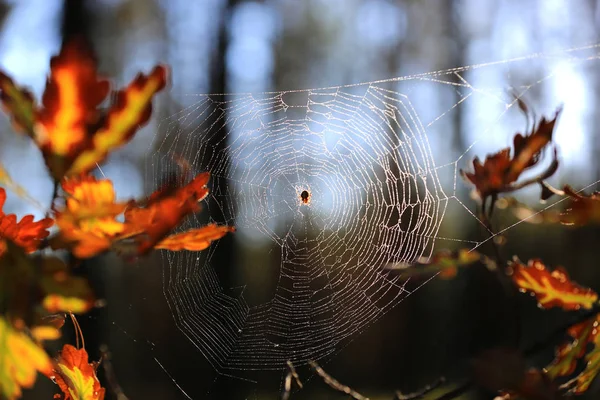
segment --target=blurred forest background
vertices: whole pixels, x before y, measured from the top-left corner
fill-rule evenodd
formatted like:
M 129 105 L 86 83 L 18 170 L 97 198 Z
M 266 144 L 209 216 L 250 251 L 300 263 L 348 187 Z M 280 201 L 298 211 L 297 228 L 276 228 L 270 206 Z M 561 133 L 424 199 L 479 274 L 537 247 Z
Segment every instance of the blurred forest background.
M 102 172 L 112 179 L 120 198 L 139 197 L 153 189 L 145 179 L 146 162 L 154 140 L 162 135 L 160 121 L 198 100 L 189 93 L 257 92 L 349 84 L 494 61 L 599 42 L 600 2 L 596 0 L 177 0 L 0 0 L 0 67 L 39 96 L 43 90 L 50 57 L 57 52 L 65 35 L 81 31 L 91 40 L 98 56 L 100 72 L 122 87 L 139 71 L 147 71 L 158 62 L 172 67 L 172 86 L 156 101 L 152 120 L 125 149 L 112 155 Z M 431 282 L 378 321 L 323 366 L 330 374 L 374 399 L 392 397 L 393 390 L 414 391 L 443 375 L 453 378 L 467 376 L 469 358 L 485 348 L 510 341 L 512 310 L 498 300 L 502 293 L 490 273 L 472 269 L 453 280 Z M 129 266 L 112 257 L 99 258 L 82 266 L 81 273 L 91 276 L 98 296 L 108 305 L 80 318 L 91 359 L 99 358 L 97 348 L 105 343 L 112 354 L 112 364 L 122 389 L 130 399 L 181 399 L 185 398 L 256 399 L 277 398 L 283 373 L 253 374 L 254 383 L 217 374 L 198 351 L 176 327 L 162 292 L 162 259 L 158 255 Z M 561 103 L 566 105 L 556 136 L 562 164 L 553 184 L 581 187 L 600 177 L 600 142 L 596 128 L 600 122 L 600 63 L 592 61 L 580 70 L 547 57 L 543 63 L 524 63 L 510 71 L 510 79 L 543 77 L 558 67 L 555 78 L 532 88 L 525 99 L 539 115 L 547 115 Z M 572 229 L 521 224 L 509 231 L 505 254 L 518 254 L 522 260 L 538 256 L 550 265 L 565 265 L 575 280 L 600 291 L 597 249 L 600 232 L 597 228 Z M 469 158 L 506 146 L 515 130 L 524 129 L 524 120 L 518 112 L 496 123 L 497 111 L 479 103 L 457 108 L 449 119 L 428 131 L 437 165 L 456 159 L 476 140 L 480 141 L 459 167 L 464 168 Z M 13 177 L 44 205 L 51 199 L 52 182 L 44 172 L 43 161 L 29 141 L 11 134 L 8 119 L 2 118 L 0 158 Z M 271 262 L 266 248 L 246 243 L 242 234 L 221 239 L 210 262 L 229 272 Z M 424 121 L 431 121 L 460 101 L 444 84 L 429 90 L 412 89 L 410 99 Z M 535 303 L 523 295 L 524 344 L 530 343 L 560 323 L 564 316 L 557 312 L 536 313 Z M 469 238 L 484 234 L 473 217 L 450 207 L 439 236 Z M 490 73 L 485 69 L 468 77 L 475 86 L 502 89 L 508 87 L 507 73 Z M 338 398 L 317 378 L 291 398 Z M 45 212 L 11 195 L 4 211 L 41 215 Z M 54 385 L 41 379 L 29 398 L 50 398 Z M 459 181 L 456 195 L 468 200 L 468 188 Z M 526 192 L 520 199 L 535 204 L 537 192 Z M 535 359 L 547 362 L 552 358 L 552 347 Z M 513 216 L 504 213 L 500 227 L 516 222 Z M 490 394 L 471 392 L 462 398 L 489 398 Z M 460 242 L 437 244 L 441 247 L 461 247 Z M 466 203 L 474 211 L 476 202 Z

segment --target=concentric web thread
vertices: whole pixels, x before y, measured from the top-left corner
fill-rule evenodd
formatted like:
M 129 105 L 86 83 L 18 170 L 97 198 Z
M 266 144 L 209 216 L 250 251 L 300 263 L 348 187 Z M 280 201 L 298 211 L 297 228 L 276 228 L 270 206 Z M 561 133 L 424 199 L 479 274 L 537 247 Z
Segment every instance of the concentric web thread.
M 553 75 L 551 70 L 523 85 L 491 90 L 477 88 L 468 80 L 467 73 L 496 64 L 484 64 L 374 82 L 339 87 L 251 94 L 199 94 L 195 103 L 170 117 L 161 124 L 161 138 L 155 145 L 149 171 L 157 187 L 181 170 L 175 159 L 184 159 L 197 171 L 210 171 L 213 178 L 208 214 L 238 228 L 237 237 L 257 239 L 278 249 L 277 286 L 269 301 L 250 305 L 243 291 L 235 293 L 223 286 L 211 260 L 218 243 L 202 254 L 164 252 L 164 293 L 178 327 L 218 371 L 284 369 L 288 359 L 297 365 L 331 356 L 422 284 L 401 278 L 385 269 L 387 265 L 431 256 L 450 202 L 466 205 L 455 195 L 458 165 L 469 149 L 449 164 L 435 165 L 427 127 L 477 93 L 496 99 L 506 113 L 528 90 Z M 459 100 L 427 125 L 413 108 L 410 94 L 401 93 L 399 83 L 424 82 L 447 86 L 460 93 Z M 563 51 L 560 58 L 574 64 L 597 58 L 598 46 Z M 498 63 L 503 67 L 555 55 L 537 55 Z M 446 166 L 453 170 L 453 178 L 443 186 L 437 171 Z M 474 248 L 484 242 L 464 241 Z M 310 193 L 309 201 L 303 201 L 302 192 Z M 187 225 L 200 224 L 197 219 Z

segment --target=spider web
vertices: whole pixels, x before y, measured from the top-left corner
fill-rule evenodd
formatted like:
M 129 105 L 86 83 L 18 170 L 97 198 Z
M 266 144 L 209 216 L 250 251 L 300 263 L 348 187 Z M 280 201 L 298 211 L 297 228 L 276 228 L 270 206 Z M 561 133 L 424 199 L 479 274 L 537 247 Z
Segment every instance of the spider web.
M 188 221 L 182 230 L 214 220 L 236 226 L 235 239 L 269 247 L 275 263 L 255 272 L 277 276 L 273 291 L 259 287 L 252 290 L 267 292 L 267 300 L 256 302 L 244 282 L 233 288 L 224 285 L 222 270 L 233 267 L 214 264 L 213 259 L 218 243 L 203 253 L 163 252 L 163 290 L 178 328 L 218 372 L 235 374 L 236 370 L 283 370 L 288 360 L 297 365 L 327 359 L 425 283 L 403 279 L 386 268 L 389 264 L 414 262 L 455 240 L 463 247 L 477 248 L 489 239 L 446 237 L 439 233 L 450 206 L 462 210 L 467 218 L 477 221 L 457 183 L 458 169 L 466 167 L 466 155 L 480 154 L 479 137 L 458 155 L 444 148 L 444 124 L 461 108 L 488 101 L 495 105 L 498 119 L 481 132 L 485 133 L 510 111 L 518 116 L 517 100 L 553 77 L 557 70 L 548 68 L 549 61 L 560 60 L 562 65 L 579 66 L 598 58 L 598 45 L 539 55 L 340 87 L 247 94 L 195 94 L 195 103 L 168 117 L 161 125 L 162 136 L 153 146 L 153 155 L 147 172 L 157 188 L 181 173 L 181 160 L 188 162 L 194 171 L 211 171 L 211 197 L 206 203 L 207 213 Z M 424 85 L 445 88 L 455 97 L 450 107 L 425 120 L 426 109 L 417 111 L 412 100 Z M 492 71 L 504 77 L 502 87 L 485 88 L 477 85 L 480 74 Z M 513 78 L 512 72 L 525 69 L 537 72 Z M 302 202 L 301 192 L 310 192 L 309 203 Z

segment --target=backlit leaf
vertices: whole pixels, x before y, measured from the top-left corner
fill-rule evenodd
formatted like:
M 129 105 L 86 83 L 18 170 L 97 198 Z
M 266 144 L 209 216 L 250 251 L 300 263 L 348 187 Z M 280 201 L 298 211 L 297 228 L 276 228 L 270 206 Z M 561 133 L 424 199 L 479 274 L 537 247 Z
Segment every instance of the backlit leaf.
M 167 69 L 163 66 L 158 66 L 148 75 L 139 74 L 127 88 L 116 93 L 113 104 L 109 110 L 103 125 L 94 135 L 92 141 L 92 147 L 80 154 L 71 167 L 68 174 L 72 175 L 87 172 L 95 167 L 97 163 L 103 161 L 109 152 L 125 144 L 133 135 L 139 127 L 147 122 L 150 117 L 152 108 L 152 98 L 159 91 L 165 87 L 167 79 Z
M 38 371 L 47 375 L 52 369 L 52 363 L 46 352 L 24 332 L 13 327 L 4 317 L 0 317 L 0 397 L 11 399 L 21 397 L 22 393 L 21 388 L 30 388 L 34 385 Z
M 100 383 L 96 375 L 97 363 L 89 363 L 87 353 L 84 348 L 78 349 L 66 343 L 55 361 L 51 376 L 58 385 L 64 394 L 64 400 L 103 400 L 105 393 L 105 389 L 101 387 Z
M 595 192 L 589 195 L 576 192 L 570 187 L 566 186 L 564 190 L 565 195 L 569 197 L 570 201 L 566 208 L 565 212 L 561 216 L 561 223 L 568 225 L 582 225 L 590 223 L 600 223 L 600 192 Z
M 49 235 L 48 229 L 53 225 L 54 221 L 48 217 L 38 221 L 34 221 L 34 215 L 27 215 L 17 222 L 17 218 L 15 214 L 4 214 L 2 209 L 6 200 L 6 193 L 4 189 L 0 187 L 0 239 L 8 239 L 24 249 L 26 252 L 33 252 L 37 250 L 40 242 Z M 0 244 L 0 255 L 6 251 L 6 243 L 2 240 Z
M 109 93 L 109 83 L 96 74 L 96 60 L 84 41 L 79 39 L 66 42 L 59 54 L 50 60 L 50 73 L 42 99 L 42 108 L 36 112 L 35 138 L 55 179 L 61 178 L 68 169 L 77 155 L 90 146 L 89 139 L 90 131 L 100 118 L 100 113 L 97 108 Z
M 42 305 L 49 313 L 66 312 L 78 314 L 86 312 L 94 306 L 94 297 L 87 279 L 70 274 L 65 263 L 61 260 L 57 258 L 47 258 L 42 260 L 43 266 L 42 270 L 41 285 L 44 295 Z
M 511 277 L 514 283 L 518 286 L 520 291 L 529 293 L 535 296 L 540 306 L 546 309 L 555 307 L 559 307 L 566 310 L 590 309 L 598 299 L 598 295 L 591 289 L 585 288 L 570 280 L 566 272 L 560 268 L 550 272 L 540 260 L 535 259 L 529 261 L 527 267 L 519 261 L 512 262 L 510 266 Z
M 141 255 L 149 251 L 160 243 L 160 248 L 183 249 L 198 251 L 205 249 L 213 241 L 232 231 L 232 227 L 211 225 L 165 239 L 189 214 L 196 212 L 200 209 L 199 201 L 205 198 L 208 193 L 207 185 L 209 178 L 209 173 L 201 173 L 185 186 L 177 188 L 169 187 L 162 188 L 153 193 L 147 200 L 136 202 L 116 203 L 114 189 L 110 180 L 98 180 L 92 177 L 66 178 L 63 182 L 63 189 L 66 194 L 66 208 L 56 211 L 56 221 L 61 233 L 51 241 L 53 248 L 69 248 L 78 258 L 88 258 L 112 248 Z M 124 221 L 116 220 L 123 213 Z
M 107 179 L 98 180 L 90 175 L 78 178 L 67 178 L 63 180 L 62 187 L 66 195 L 66 208 L 56 212 L 56 222 L 60 230 L 60 235 L 52 243 L 54 248 L 64 247 L 66 245 L 72 249 L 75 256 L 82 258 L 91 257 L 109 249 L 114 238 L 125 230 L 124 224 L 115 219 L 126 209 L 127 203 L 117 203 L 113 185 L 111 181 Z
M 180 224 L 187 215 L 199 211 L 200 207 L 198 202 L 205 198 L 208 193 L 207 185 L 209 177 L 209 173 L 201 173 L 185 186 L 172 190 L 168 188 L 159 189 L 150 196 L 147 202 L 139 204 L 132 204 L 125 212 L 125 222 L 129 235 L 137 245 L 137 253 L 143 254 L 150 250 Z M 139 206 L 144 203 L 144 207 Z
M 184 250 L 193 251 L 200 251 L 209 247 L 212 241 L 219 239 L 229 232 L 233 232 L 235 229 L 229 226 L 221 226 L 214 224 L 209 224 L 209 225 L 199 228 L 168 236 L 153 247 L 157 249 L 164 249 L 174 251 Z
M 475 186 L 476 191 L 482 199 L 501 193 L 513 191 L 532 183 L 538 183 L 554 174 L 559 165 L 555 150 L 552 163 L 538 177 L 519 183 L 517 181 L 523 172 L 537 164 L 543 151 L 552 140 L 553 131 L 561 109 L 559 109 L 550 121 L 543 117 L 538 125 L 532 128 L 531 132 L 525 135 L 518 133 L 514 136 L 513 143 L 514 152 L 511 158 L 511 148 L 505 148 L 496 153 L 487 156 L 483 163 L 476 156 L 473 162 L 473 172 L 460 170 L 464 178 Z
M 7 112 L 10 116 L 14 127 L 19 131 L 24 132 L 33 137 L 34 133 L 35 113 L 35 103 L 32 94 L 27 90 L 16 85 L 11 78 L 2 72 L 0 72 L 0 101 Z
M 545 370 L 550 378 L 555 379 L 558 377 L 567 377 L 574 373 L 578 362 L 586 353 L 588 344 L 595 341 L 595 339 L 598 334 L 597 326 L 598 324 L 597 317 L 574 325 L 569 328 L 567 332 L 574 340 L 568 341 L 557 348 L 555 358 L 549 366 Z

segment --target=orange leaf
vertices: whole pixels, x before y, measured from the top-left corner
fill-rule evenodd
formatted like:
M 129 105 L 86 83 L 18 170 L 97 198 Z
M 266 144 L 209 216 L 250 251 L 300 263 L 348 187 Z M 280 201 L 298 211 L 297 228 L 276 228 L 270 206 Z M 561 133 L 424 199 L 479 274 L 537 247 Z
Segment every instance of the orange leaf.
M 26 132 L 29 136 L 34 136 L 35 108 L 34 98 L 31 93 L 27 90 L 19 87 L 14 83 L 12 79 L 2 72 L 0 72 L 0 101 L 10 116 L 14 127 L 19 131 Z
M 95 168 L 96 164 L 104 160 L 109 152 L 123 145 L 130 140 L 138 128 L 147 122 L 150 117 L 152 108 L 152 98 L 159 91 L 165 87 L 167 79 L 167 68 L 163 66 L 158 66 L 147 76 L 140 73 L 127 88 L 116 93 L 113 104 L 109 110 L 103 126 L 94 134 L 92 147 L 80 154 L 68 171 L 69 175 L 84 173 Z
M 52 243 L 54 248 L 60 247 L 64 244 L 71 248 L 76 257 L 85 258 L 93 256 L 108 249 L 116 236 L 125 230 L 124 224 L 115 219 L 126 209 L 126 203 L 115 203 L 116 195 L 111 181 L 106 179 L 99 180 L 90 176 L 75 178 L 68 178 L 63 180 L 62 187 L 66 195 L 66 210 L 56 211 L 56 222 L 60 230 L 59 240 Z
M 37 375 L 37 371 L 47 374 L 52 370 L 52 364 L 50 359 L 44 350 L 27 335 L 23 332 L 14 328 L 4 317 L 0 317 L 0 397 L 5 398 L 14 399 L 22 396 L 21 387 L 30 388 L 34 385 Z
M 105 389 L 101 387 L 100 383 L 96 375 L 97 363 L 89 363 L 88 359 L 88 355 L 84 348 L 78 349 L 66 343 L 55 361 L 51 376 L 58 385 L 64 394 L 64 400 L 103 400 L 105 393 Z
M 597 293 L 590 289 L 582 287 L 570 280 L 566 272 L 561 269 L 557 269 L 551 272 L 547 270 L 543 263 L 539 260 L 535 259 L 529 261 L 527 267 L 518 261 L 511 263 L 510 267 L 512 272 L 511 276 L 514 282 L 522 292 L 528 292 L 536 297 L 540 306 L 546 309 L 555 307 L 559 307 L 565 310 L 591 309 L 598 299 Z
M 191 182 L 180 188 L 173 190 L 163 188 L 153 193 L 143 207 L 135 203 L 125 211 L 125 222 L 128 232 L 128 237 L 135 236 L 134 240 L 138 243 L 138 253 L 143 254 L 150 250 L 170 232 L 177 227 L 186 216 L 199 210 L 198 202 L 205 198 L 208 193 L 207 185 L 209 177 L 209 173 L 200 173 Z
M 43 307 L 50 313 L 65 312 L 73 313 L 77 314 L 89 311 L 94 305 L 94 296 L 86 278 L 71 275 L 65 263 L 61 260 L 57 258 L 46 258 L 42 260 L 42 275 L 40 283 L 44 294 L 44 298 L 42 302 Z
M 34 222 L 34 215 L 26 215 L 18 222 L 15 214 L 6 214 L 2 211 L 6 198 L 6 193 L 4 189 L 0 187 L 0 238 L 6 239 L 10 240 L 28 252 L 33 252 L 37 250 L 41 241 L 49 235 L 48 229 L 54 224 L 53 219 L 47 218 Z M 6 249 L 6 245 L 3 240 L 0 246 L 0 256 Z
M 209 247 L 212 241 L 219 239 L 229 232 L 234 232 L 235 228 L 228 226 L 219 226 L 215 224 L 210 224 L 203 227 L 172 235 L 167 237 L 154 246 L 155 249 L 164 249 L 174 251 L 186 250 L 193 251 L 200 251 Z
M 63 176 L 77 154 L 90 146 L 89 139 L 89 131 L 93 125 L 98 123 L 100 116 L 97 106 L 107 97 L 109 90 L 109 84 L 106 80 L 99 78 L 96 72 L 96 62 L 92 53 L 82 39 L 76 39 L 66 43 L 59 54 L 50 60 L 50 73 L 42 100 L 42 107 L 37 113 L 35 132 L 36 141 L 42 150 L 53 176 L 57 179 Z

